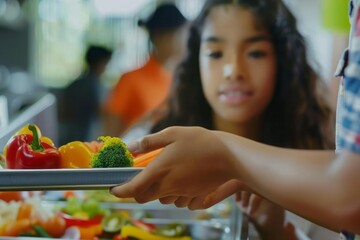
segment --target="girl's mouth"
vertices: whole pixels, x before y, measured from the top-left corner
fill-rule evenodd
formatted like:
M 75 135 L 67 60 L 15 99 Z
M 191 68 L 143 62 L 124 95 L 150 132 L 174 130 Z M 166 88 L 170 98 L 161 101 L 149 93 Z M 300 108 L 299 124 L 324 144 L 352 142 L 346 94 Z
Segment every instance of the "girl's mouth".
M 220 101 L 225 103 L 228 104 L 235 105 L 240 104 L 248 100 L 253 94 L 251 91 L 247 91 L 235 90 L 227 89 L 229 90 L 224 90 L 220 92 L 219 97 Z

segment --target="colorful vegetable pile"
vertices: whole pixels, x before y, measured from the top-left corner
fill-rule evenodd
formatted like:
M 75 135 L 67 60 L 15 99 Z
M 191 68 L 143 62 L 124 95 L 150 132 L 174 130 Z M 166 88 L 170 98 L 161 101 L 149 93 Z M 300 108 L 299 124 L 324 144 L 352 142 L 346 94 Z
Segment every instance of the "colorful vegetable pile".
M 80 200 L 71 196 L 67 199 L 66 206 L 54 211 L 48 211 L 41 206 L 40 199 L 32 198 L 25 200 L 21 197 L 21 192 L 10 192 L 4 193 L 0 192 L 0 236 L 16 237 L 20 236 L 37 237 L 76 239 L 102 239 L 127 240 L 131 239 L 182 240 L 188 240 L 184 226 L 177 224 L 159 228 L 154 225 L 130 217 L 128 213 L 123 211 L 111 213 L 107 210 L 101 208 L 98 201 L 91 198 L 84 200 Z M 16 132 L 9 140 L 3 150 L 0 160 L 0 171 L 6 171 L 6 169 L 43 169 L 66 168 L 104 168 L 127 167 L 145 167 L 160 153 L 161 149 L 134 157 L 128 150 L 124 142 L 119 137 L 102 136 L 96 141 L 89 142 L 73 141 L 57 148 L 49 137 L 43 136 L 38 126 L 34 124 L 27 124 Z
M 4 201 L 0 201 L 0 236 L 16 237 L 20 236 L 35 237 L 48 237 L 56 238 L 60 237 L 64 234 L 66 229 L 65 220 L 61 217 L 42 207 L 38 196 L 21 201 L 12 201 L 8 203 Z
M 53 206 L 52 208 L 44 207 L 39 196 L 30 197 L 25 200 L 12 201 L 8 202 L 2 201 L 0 195 L 0 236 L 13 237 L 32 237 L 55 238 L 78 239 L 84 239 L 97 240 L 101 239 L 116 240 L 128 240 L 132 239 L 147 240 L 190 240 L 185 225 L 175 223 L 160 227 L 142 220 L 133 218 L 129 215 L 132 213 L 123 210 L 111 211 L 102 207 L 99 202 L 93 199 L 81 199 L 71 196 L 66 200 L 65 205 Z
M 38 126 L 34 124 L 27 124 L 13 135 L 9 140 L 5 147 L 1 156 L 0 163 L 1 168 L 16 169 L 40 169 L 63 168 L 106 168 L 129 167 L 145 167 L 160 153 L 162 149 L 160 149 L 144 154 L 139 155 L 135 157 L 129 152 L 124 142 L 119 137 L 102 136 L 97 139 L 101 141 L 86 142 L 76 141 L 70 142 L 57 148 L 50 138 L 43 136 Z

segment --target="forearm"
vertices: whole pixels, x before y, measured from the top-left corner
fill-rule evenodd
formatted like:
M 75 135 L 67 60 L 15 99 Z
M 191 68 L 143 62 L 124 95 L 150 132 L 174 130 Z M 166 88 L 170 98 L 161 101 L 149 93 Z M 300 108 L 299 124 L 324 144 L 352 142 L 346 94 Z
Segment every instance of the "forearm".
M 353 160 L 343 157 L 336 159 L 333 151 L 311 151 L 282 149 L 261 144 L 229 134 L 220 132 L 216 132 L 230 152 L 232 157 L 237 161 L 237 170 L 240 180 L 270 200 L 306 218 L 319 224 L 337 231 L 344 229 L 354 231 L 360 232 L 359 226 L 360 218 L 359 212 L 360 206 L 360 191 L 356 190 L 360 183 L 357 169 L 360 169 L 360 161 L 357 159 Z

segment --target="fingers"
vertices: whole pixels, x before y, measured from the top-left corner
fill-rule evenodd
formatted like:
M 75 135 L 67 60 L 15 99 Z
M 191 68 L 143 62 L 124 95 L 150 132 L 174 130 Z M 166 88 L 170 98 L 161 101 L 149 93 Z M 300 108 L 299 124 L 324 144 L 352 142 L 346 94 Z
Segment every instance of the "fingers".
M 247 191 L 242 191 L 241 194 L 241 204 L 243 208 L 247 208 L 249 206 L 250 198 L 251 193 Z
M 178 208 L 182 208 L 186 207 L 190 204 L 193 199 L 188 197 L 179 197 L 174 203 Z
M 201 195 L 203 196 L 199 196 L 192 199 L 190 203 L 189 203 L 187 207 L 188 207 L 189 210 L 199 210 L 207 208 L 208 207 L 204 207 L 204 202 L 207 196 L 208 195 Z
M 238 192 L 243 185 L 237 180 L 230 180 L 209 194 L 198 196 L 193 197 L 175 196 L 170 196 L 160 197 L 159 199 L 162 204 L 174 204 L 180 208 L 187 207 L 191 210 L 196 210 L 208 208 L 216 204 L 230 196 L 236 192 Z M 160 184 L 153 186 L 146 191 L 149 193 L 143 192 L 140 197 L 135 200 L 142 202 L 152 200 L 157 198 L 151 195 L 152 191 L 154 194 L 157 190 L 157 189 Z
M 284 230 L 285 234 L 285 239 L 292 240 L 304 239 L 302 238 L 304 237 L 297 236 L 296 230 L 293 224 L 289 223 L 287 223 Z
M 236 202 L 240 202 L 241 200 L 241 192 L 237 192 L 235 195 L 235 200 Z
M 171 196 L 167 196 L 169 197 L 164 197 L 159 199 L 159 201 L 163 204 L 173 204 L 177 206 L 178 208 L 182 208 L 187 207 L 192 210 L 199 209 L 199 207 L 196 208 L 196 206 L 201 206 L 205 198 L 205 196 L 195 198 L 185 197 Z M 195 209 L 192 209 L 192 205 L 193 207 Z
M 163 204 L 174 204 L 174 202 L 179 198 L 176 196 L 169 196 L 165 197 L 159 198 L 159 201 Z
M 243 185 L 240 181 L 233 179 L 223 184 L 216 189 L 216 190 L 211 193 L 207 195 L 202 204 L 201 208 L 206 208 L 210 207 L 237 192 L 240 191 Z
M 160 184 L 157 182 L 154 183 L 144 191 L 140 193 L 139 193 L 135 196 L 135 200 L 139 203 L 144 203 L 162 198 L 163 197 L 167 195 L 161 195 L 160 197 L 159 192 Z
M 171 128 L 168 128 L 156 133 L 145 136 L 142 138 L 136 141 L 129 143 L 127 147 L 130 152 L 135 153 L 142 153 L 151 151 L 160 148 L 164 147 L 169 144 L 172 143 L 171 136 L 172 136 L 171 132 Z
M 237 192 L 241 189 L 242 185 L 239 181 L 234 179 L 227 182 L 220 186 L 214 191 L 208 194 L 196 197 L 192 199 L 188 206 L 189 210 L 196 210 L 205 209 L 210 207 L 220 202 Z
M 248 214 L 251 215 L 255 214 L 255 213 L 259 208 L 263 199 L 257 195 L 253 194 L 250 196 L 249 205 L 249 210 Z
M 149 190 L 154 189 L 154 187 L 159 180 L 163 175 L 164 174 L 159 171 L 152 175 L 153 171 L 152 172 L 150 168 L 149 169 L 145 168 L 145 169 L 135 176 L 131 181 L 126 183 L 122 185 L 116 186 L 111 188 L 110 191 L 114 196 L 121 198 L 126 198 L 133 197 L 137 200 L 141 201 L 142 202 L 146 202 L 151 200 L 153 200 L 143 194 L 149 192 Z

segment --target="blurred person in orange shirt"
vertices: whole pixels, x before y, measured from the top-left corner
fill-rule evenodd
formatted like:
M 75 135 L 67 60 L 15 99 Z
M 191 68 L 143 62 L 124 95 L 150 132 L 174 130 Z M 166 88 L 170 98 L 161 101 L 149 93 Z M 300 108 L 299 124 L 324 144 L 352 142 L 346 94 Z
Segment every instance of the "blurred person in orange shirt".
M 187 20 L 174 4 L 166 3 L 157 7 L 154 13 L 146 20 L 139 20 L 138 25 L 146 29 L 149 35 L 149 39 L 152 47 L 146 64 L 139 68 L 123 74 L 109 94 L 105 102 L 104 111 L 104 128 L 105 134 L 123 136 L 127 130 L 145 119 L 157 118 L 158 114 L 166 110 L 165 102 L 169 94 L 171 84 L 172 74 L 177 65 L 184 55 L 185 49 L 185 33 Z

